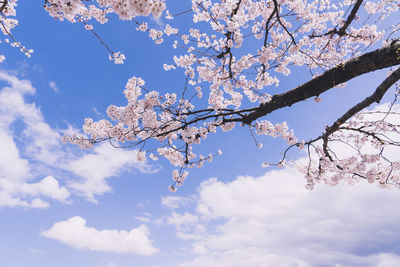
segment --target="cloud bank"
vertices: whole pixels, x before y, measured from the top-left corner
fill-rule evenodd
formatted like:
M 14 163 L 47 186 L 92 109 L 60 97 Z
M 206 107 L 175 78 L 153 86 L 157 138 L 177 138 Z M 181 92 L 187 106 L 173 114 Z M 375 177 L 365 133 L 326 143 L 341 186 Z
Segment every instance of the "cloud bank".
M 196 196 L 197 201 L 194 207 L 178 214 L 176 209 L 172 209 L 169 217 L 165 219 L 166 224 L 175 225 L 177 237 L 185 240 L 190 244 L 181 250 L 192 253 L 192 259 L 177 266 L 354 266 L 400 266 L 400 237 L 398 236 L 400 215 L 398 208 L 400 204 L 400 192 L 396 190 L 384 190 L 373 185 L 361 183 L 353 187 L 343 184 L 333 187 L 319 184 L 312 192 L 304 188 L 305 180 L 302 174 L 291 166 L 281 170 L 270 171 L 261 177 L 241 176 L 231 182 L 221 182 L 213 178 L 202 183 Z

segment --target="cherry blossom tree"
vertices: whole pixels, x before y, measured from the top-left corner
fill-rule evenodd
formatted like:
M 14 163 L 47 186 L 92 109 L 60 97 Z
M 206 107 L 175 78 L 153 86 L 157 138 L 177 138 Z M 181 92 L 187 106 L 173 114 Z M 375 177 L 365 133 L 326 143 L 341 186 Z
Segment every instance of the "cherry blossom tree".
M 399 91 L 400 68 L 395 67 L 400 64 L 399 17 L 400 0 L 378 0 L 374 1 L 352 0 L 335 1 L 319 0 L 204 0 L 182 1 L 182 10 L 168 10 L 168 1 L 160 0 L 44 0 L 44 8 L 49 15 L 59 20 L 82 24 L 85 29 L 93 33 L 102 45 L 107 49 L 109 58 L 117 64 L 123 63 L 125 54 L 111 49 L 96 32 L 94 26 L 99 27 L 113 17 L 133 22 L 138 30 L 161 46 L 165 39 L 171 39 L 176 53 L 169 64 L 164 64 L 165 71 L 184 70 L 186 81 L 179 92 L 161 94 L 145 86 L 145 81 L 136 76 L 129 79 L 124 92 L 127 102 L 126 106 L 108 106 L 107 113 L 110 119 L 97 121 L 86 119 L 83 128 L 85 135 L 64 137 L 64 141 L 86 148 L 107 140 L 117 145 L 138 147 L 138 160 L 165 158 L 176 168 L 172 174 L 174 182 L 170 187 L 171 192 L 182 185 L 190 168 L 202 166 L 206 162 L 223 153 L 217 148 L 210 148 L 210 155 L 195 154 L 195 146 L 220 129 L 224 132 L 230 132 L 235 126 L 249 127 L 252 134 L 280 137 L 287 141 L 288 147 L 278 163 L 262 163 L 263 168 L 270 165 L 283 166 L 287 161 L 286 155 L 289 150 L 298 148 L 305 151 L 308 160 L 297 164 L 305 174 L 310 190 L 318 181 L 333 185 L 343 180 L 351 184 L 364 180 L 385 187 L 400 187 L 400 160 L 388 156 L 394 152 L 399 153 L 400 115 L 393 110 Z M 357 103 L 330 125 L 321 130 L 321 134 L 308 140 L 298 140 L 285 122 L 274 124 L 268 120 L 268 115 L 275 111 L 311 98 L 319 102 L 324 92 L 343 85 L 351 79 L 381 69 L 388 69 L 388 75 L 370 96 Z M 18 48 L 28 56 L 33 52 L 15 39 L 11 32 L 18 23 L 16 13 L 17 0 L 0 0 L 0 24 L 5 41 Z M 278 94 L 272 94 L 272 88 L 279 87 L 279 77 L 289 76 L 300 67 L 307 68 L 311 74 L 311 80 Z M 391 87 L 395 88 L 394 101 L 384 110 L 370 112 L 365 109 L 380 101 Z M 162 27 L 149 27 L 149 20 L 154 18 L 166 21 Z M 191 17 L 191 25 L 179 25 L 176 19 L 181 16 Z M 338 142 L 352 151 L 344 154 L 337 152 Z

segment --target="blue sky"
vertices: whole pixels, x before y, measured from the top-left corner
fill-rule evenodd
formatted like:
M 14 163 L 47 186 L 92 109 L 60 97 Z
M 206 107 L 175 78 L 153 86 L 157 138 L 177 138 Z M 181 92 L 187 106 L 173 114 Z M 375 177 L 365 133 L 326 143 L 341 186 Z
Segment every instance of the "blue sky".
M 125 64 L 117 65 L 108 60 L 107 52 L 92 35 L 80 25 L 56 21 L 47 15 L 36 1 L 20 1 L 17 11 L 21 23 L 13 33 L 26 47 L 36 50 L 30 59 L 4 43 L 0 44 L 0 52 L 7 56 L 0 66 L 0 267 L 50 266 L 64 267 L 195 266 L 334 266 L 400 266 L 399 212 L 400 194 L 399 190 L 382 190 L 373 185 L 362 184 L 352 187 L 341 185 L 333 188 L 319 184 L 314 191 L 306 191 L 304 177 L 291 166 L 277 170 L 260 168 L 261 162 L 277 160 L 285 146 L 283 141 L 267 137 L 257 137 L 265 146 L 261 150 L 256 147 L 247 129 L 238 127 L 227 134 L 219 132 L 208 139 L 197 151 L 222 150 L 224 154 L 202 168 L 193 170 L 182 188 L 175 193 L 169 193 L 172 167 L 165 161 L 137 162 L 135 151 L 112 148 L 107 142 L 87 151 L 61 143 L 61 135 L 81 129 L 85 117 L 105 118 L 106 106 L 126 104 L 122 92 L 126 82 L 133 75 L 142 77 L 149 87 L 165 92 L 180 92 L 185 80 L 180 72 L 166 72 L 162 70 L 162 63 L 170 63 L 174 52 L 169 43 L 157 46 L 142 33 L 136 31 L 134 23 L 116 21 L 94 28 L 113 49 L 122 51 L 127 57 Z M 270 119 L 275 122 L 287 121 L 299 138 L 312 138 L 348 108 L 372 92 L 385 76 L 385 70 L 352 80 L 345 88 L 335 89 L 323 95 L 321 104 L 307 101 L 272 114 Z M 281 88 L 291 88 L 310 78 L 307 71 L 301 69 L 280 83 Z M 293 160 L 302 156 L 298 153 L 293 153 Z M 392 101 L 390 92 L 384 102 Z

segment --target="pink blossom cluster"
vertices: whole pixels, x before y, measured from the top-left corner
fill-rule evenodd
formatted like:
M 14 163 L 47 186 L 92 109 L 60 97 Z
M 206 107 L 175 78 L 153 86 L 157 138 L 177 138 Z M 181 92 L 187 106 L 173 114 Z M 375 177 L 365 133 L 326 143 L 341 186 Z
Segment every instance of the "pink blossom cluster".
M 152 16 L 159 19 L 165 8 L 164 0 L 99 0 L 86 2 L 81 0 L 48 0 L 45 5 L 45 9 L 49 14 L 51 16 L 62 21 L 66 20 L 72 23 L 81 22 L 85 25 L 85 30 L 93 31 L 93 25 L 87 23 L 93 19 L 99 23 L 103 24 L 108 22 L 110 14 L 115 14 L 122 20 L 132 20 L 139 16 Z M 116 64 L 122 64 L 126 56 L 120 52 L 110 51 L 109 59 L 113 61 Z M 160 42 L 161 38 L 157 38 L 158 42 Z
M 378 119 L 370 120 L 371 115 L 366 115 L 366 119 L 361 115 L 357 115 L 343 126 L 330 137 L 330 141 L 327 146 L 328 156 L 327 156 L 321 143 L 315 146 L 315 150 L 312 154 L 308 163 L 301 166 L 301 171 L 306 174 L 308 188 L 312 189 L 316 183 L 322 182 L 331 185 L 336 185 L 342 181 L 352 184 L 365 180 L 370 183 L 377 183 L 380 187 L 387 188 L 396 187 L 400 188 L 400 158 L 398 152 L 398 148 L 400 137 L 400 124 L 398 118 L 398 113 L 389 114 L 381 111 L 381 115 Z M 386 113 L 389 118 L 383 118 Z
M 62 20 L 67 20 L 72 23 L 82 20 L 88 20 L 93 19 L 102 24 L 108 22 L 107 14 L 114 13 L 122 20 L 131 20 L 138 16 L 148 16 L 152 15 L 157 18 L 160 17 L 165 8 L 165 4 L 163 0 L 102 0 L 90 1 L 90 3 L 86 3 L 86 1 L 78 0 L 48 0 L 45 6 L 46 11 L 53 17 Z
M 185 126 L 186 120 L 195 106 L 186 100 L 177 101 L 177 94 L 167 94 L 160 96 L 158 92 L 154 91 L 148 92 L 140 99 L 145 83 L 141 78 L 133 77 L 127 81 L 124 93 L 128 102 L 127 106 L 120 107 L 114 106 L 109 106 L 107 110 L 108 115 L 114 123 L 106 120 L 101 120 L 96 122 L 91 119 L 86 119 L 83 127 L 84 133 L 91 137 L 87 138 L 76 136 L 64 136 L 64 141 L 78 145 L 84 148 L 89 148 L 95 143 L 102 140 L 112 139 L 122 143 L 129 142 L 143 143 L 153 138 L 159 142 L 159 146 L 156 154 L 151 153 L 150 158 L 157 161 L 159 157 L 164 157 L 174 166 L 182 168 L 186 166 L 190 168 L 195 166 L 201 167 L 205 161 L 211 161 L 214 155 L 210 154 L 206 157 L 192 153 L 192 144 L 200 144 L 201 139 L 205 139 L 209 132 L 215 132 L 217 127 L 224 123 L 220 120 L 209 122 L 202 126 Z M 138 160 L 145 160 L 146 156 L 145 150 L 138 152 Z M 183 180 L 176 180 L 178 185 L 183 184 Z M 186 148 L 182 149 L 182 143 L 186 144 Z M 217 154 L 221 154 L 220 150 Z
M 6 38 L 0 38 L 0 43 L 4 42 L 8 44 L 13 47 L 17 47 L 23 53 L 29 58 L 33 52 L 33 49 L 28 49 L 18 41 L 14 37 L 12 34 L 12 30 L 18 25 L 18 20 L 14 17 L 16 17 L 16 12 L 15 8 L 17 5 L 18 0 L 8 0 L 7 5 L 4 9 L 0 16 L 0 30 L 5 37 Z M 0 54 L 0 62 L 5 61 L 5 56 Z M 4 4 L 5 2 L 1 3 Z
M 257 134 L 262 135 L 266 135 L 274 137 L 280 137 L 287 141 L 288 144 L 291 145 L 296 144 L 298 141 L 294 134 L 293 130 L 288 131 L 290 130 L 285 121 L 284 123 L 278 124 L 273 125 L 270 121 L 263 120 L 261 121 L 256 121 L 255 125 L 256 131 Z

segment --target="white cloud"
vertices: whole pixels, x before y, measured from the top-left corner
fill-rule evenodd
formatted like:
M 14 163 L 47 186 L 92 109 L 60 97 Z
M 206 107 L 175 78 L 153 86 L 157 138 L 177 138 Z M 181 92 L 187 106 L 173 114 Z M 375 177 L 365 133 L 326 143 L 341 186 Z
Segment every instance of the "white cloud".
M 97 110 L 97 108 L 93 106 L 93 112 L 98 116 L 102 116 L 103 114 Z
M 19 189 L 21 193 L 22 193 L 33 196 L 39 196 L 41 195 L 49 197 L 57 200 L 62 201 L 66 200 L 69 196 L 70 195 L 68 191 L 65 187 L 60 187 L 59 183 L 58 182 L 55 178 L 51 176 L 47 176 L 39 182 L 38 183 L 28 184 L 27 183 L 21 184 Z
M 27 251 L 32 254 L 45 254 L 45 251 L 43 250 L 31 247 L 27 248 Z
M 0 179 L 0 187 L 6 192 L 11 194 L 15 194 L 36 197 L 40 196 L 44 196 L 61 201 L 65 201 L 70 195 L 68 191 L 65 187 L 61 187 L 58 182 L 53 176 L 48 176 L 36 183 L 23 183 L 12 181 L 5 179 Z
M 38 182 L 37 166 L 33 166 L 30 162 L 31 159 L 37 160 L 41 158 L 46 158 L 46 160 L 55 160 L 54 153 L 50 152 L 53 146 L 57 145 L 54 141 L 60 136 L 54 131 L 52 131 L 48 125 L 44 123 L 43 117 L 39 109 L 33 104 L 26 103 L 23 97 L 27 94 L 34 94 L 35 90 L 29 81 L 24 80 L 20 80 L 15 77 L 4 72 L 0 72 L 0 81 L 5 81 L 12 87 L 4 87 L 0 92 L 0 145 L 2 148 L 0 151 L 0 206 L 18 206 L 38 208 L 46 208 L 50 205 L 40 197 L 46 197 L 62 201 L 66 201 L 70 194 L 65 187 L 60 186 L 57 180 L 51 176 L 47 176 Z M 22 152 L 16 142 L 16 138 L 22 143 L 26 142 L 27 144 Z M 14 126 L 15 123 L 22 121 L 25 127 L 21 130 Z M 32 158 L 27 158 L 27 153 Z
M 106 181 L 109 178 L 118 175 L 122 170 L 135 167 L 144 172 L 151 172 L 151 167 L 146 164 L 147 163 L 139 162 L 136 158 L 136 151 L 132 151 L 123 149 L 118 149 L 107 143 L 104 143 L 97 146 L 90 152 L 69 162 L 66 167 L 69 171 L 82 178 L 83 178 L 83 181 L 78 181 L 70 182 L 69 186 L 77 190 L 86 196 L 90 201 L 95 201 L 94 196 L 103 194 L 111 190 Z
M 152 245 L 152 241 L 148 237 L 150 233 L 145 225 L 141 225 L 137 228 L 131 229 L 130 231 L 118 230 L 98 230 L 94 228 L 86 226 L 86 220 L 78 216 L 75 216 L 65 221 L 61 221 L 54 224 L 49 230 L 41 232 L 41 235 L 48 238 L 53 239 L 77 249 L 82 249 L 96 251 L 135 254 L 149 256 L 153 255 L 159 251 L 159 250 Z
M 5 87 L 0 92 L 0 108 L 1 130 L 7 134 L 9 138 L 16 139 L 12 130 L 12 124 L 18 122 L 22 122 L 25 126 L 22 132 L 18 136 L 21 141 L 26 147 L 24 152 L 34 159 L 50 164 L 57 162 L 60 155 L 61 138 L 60 134 L 46 123 L 43 115 L 39 108 L 34 104 L 25 102 L 24 96 L 35 94 L 35 89 L 29 81 L 25 80 L 18 80 L 16 77 L 4 72 L 0 72 L 0 81 L 7 81 L 12 87 Z
M 30 171 L 31 171 L 28 160 L 21 158 L 19 151 L 14 141 L 10 132 L 3 128 L 0 128 L 0 148 L 1 146 L 0 155 L 0 178 L 4 178 L 9 177 L 15 181 L 20 181 L 30 177 Z
M 377 267 L 392 267 L 400 266 L 400 256 L 395 254 L 387 253 L 379 253 L 381 254 L 376 254 L 372 255 L 369 257 L 373 265 Z
M 118 267 L 118 265 L 112 262 L 110 262 L 106 265 L 109 267 Z M 121 267 L 123 267 L 122 265 Z
M 0 92 L 0 111 L 2 138 L 11 138 L 13 141 L 9 143 L 15 144 L 13 139 L 20 139 L 26 146 L 26 153 L 35 159 L 50 163 L 54 163 L 59 156 L 54 152 L 58 151 L 61 144 L 60 139 L 60 134 L 49 126 L 45 121 L 43 115 L 40 110 L 35 104 L 25 102 L 24 96 L 35 94 L 35 89 L 28 80 L 18 80 L 16 77 L 4 72 L 0 72 L 0 80 L 9 83 L 12 87 L 4 87 Z M 17 122 L 23 122 L 24 128 L 21 133 L 14 133 L 12 125 Z M 11 140 L 5 140 L 8 142 Z M 15 152 L 13 154 L 19 154 Z
M 105 262 L 100 262 L 98 267 L 124 267 L 124 265 L 119 265 L 113 262 L 103 263 Z
M 151 214 L 146 212 L 142 214 L 144 215 L 142 216 L 135 216 L 134 219 L 135 219 L 142 222 L 149 223 L 151 222 Z
M 40 208 L 48 208 L 49 204 L 40 199 L 36 198 L 33 199 L 29 201 L 30 200 L 24 200 L 18 197 L 16 197 L 8 192 L 2 189 L 0 192 L 0 206 L 5 206 L 12 207 L 19 206 L 23 207 Z
M 59 93 L 59 89 L 55 82 L 54 81 L 50 81 L 49 83 L 49 87 L 56 93 Z
M 185 212 L 184 214 L 180 214 L 175 212 L 172 212 L 171 216 L 168 217 L 166 221 L 167 224 L 174 225 L 178 227 L 179 229 L 182 225 L 187 224 L 195 223 L 198 221 L 198 217 L 192 214 Z
M 302 173 L 291 167 L 280 170 L 270 171 L 260 177 L 241 176 L 231 182 L 221 182 L 214 178 L 202 183 L 198 193 L 196 207 L 191 212 L 180 215 L 172 212 L 170 222 L 176 226 L 184 222 L 184 227 L 177 227 L 177 236 L 190 242 L 191 251 L 195 255 L 192 260 L 179 264 L 179 266 L 325 266 L 328 262 L 330 266 L 398 266 L 400 257 L 399 248 L 393 245 L 400 242 L 398 234 L 400 230 L 399 221 L 400 192 L 396 190 L 384 190 L 373 185 L 362 183 L 352 187 L 344 184 L 334 187 L 319 184 L 312 192 L 304 188 L 305 180 Z
M 186 205 L 190 202 L 190 198 L 181 196 L 165 196 L 161 198 L 161 201 L 162 205 L 163 205 L 170 209 L 177 209 Z

